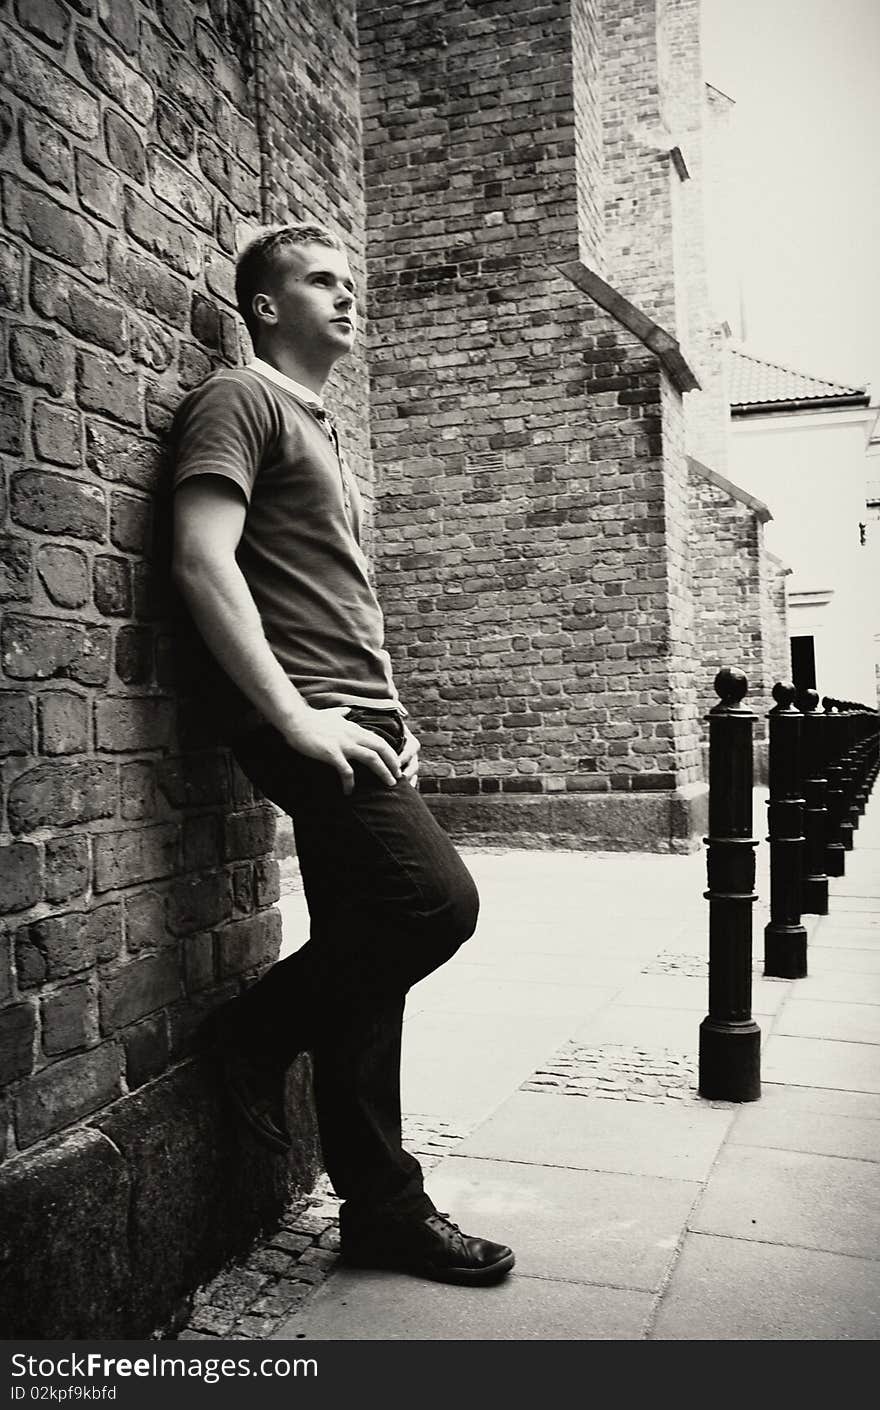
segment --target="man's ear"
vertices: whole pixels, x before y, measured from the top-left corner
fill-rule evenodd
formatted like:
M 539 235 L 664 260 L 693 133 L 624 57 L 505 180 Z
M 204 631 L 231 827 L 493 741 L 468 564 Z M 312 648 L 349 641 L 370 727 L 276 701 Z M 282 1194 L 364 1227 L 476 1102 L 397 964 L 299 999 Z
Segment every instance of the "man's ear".
M 252 309 L 255 315 L 263 324 L 275 324 L 277 320 L 277 311 L 272 296 L 265 293 L 257 293 L 252 300 Z

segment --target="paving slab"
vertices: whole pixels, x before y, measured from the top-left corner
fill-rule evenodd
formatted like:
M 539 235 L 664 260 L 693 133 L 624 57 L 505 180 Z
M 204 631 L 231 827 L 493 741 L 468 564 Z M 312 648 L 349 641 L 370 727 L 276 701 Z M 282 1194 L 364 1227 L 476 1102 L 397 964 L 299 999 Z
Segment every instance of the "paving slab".
M 880 1263 L 841 1255 L 693 1234 L 689 1234 L 649 1335 L 651 1340 L 873 1340 L 880 1337 Z
M 449 1211 L 464 1230 L 510 1244 L 516 1252 L 518 1269 L 524 1276 L 603 1284 L 647 1292 L 659 1289 L 674 1255 L 682 1230 L 701 1188 L 697 1182 L 626 1174 L 584 1171 L 478 1159 L 447 1158 L 431 1175 L 430 1194 L 439 1208 Z
M 639 975 L 621 989 L 614 1001 L 620 1005 L 653 1008 L 686 1009 L 705 1017 L 708 1010 L 708 978 L 694 978 L 676 974 L 653 974 Z M 775 1014 L 788 995 L 792 981 L 767 979 L 755 974 L 753 979 L 752 1012 L 756 1018 Z
M 880 1004 L 831 1004 L 793 997 L 785 1005 L 774 1026 L 774 1034 L 880 1044 Z
M 508 1014 L 417 1013 L 403 1025 L 402 1104 L 406 1113 L 432 1115 L 470 1128 L 498 1106 L 566 1037 L 571 1024 L 569 1016 L 534 1017 L 522 1022 L 512 1022 Z
M 871 949 L 880 950 L 880 926 L 872 929 L 829 927 L 818 932 L 808 943 L 808 956 L 821 948 L 835 950 L 848 949 Z
M 470 1157 L 599 1171 L 627 1173 L 688 1180 L 705 1180 L 735 1115 L 733 1108 L 721 1109 L 690 1102 L 668 1110 L 664 1105 L 520 1092 L 509 1098 L 488 1121 L 458 1146 L 448 1164 L 453 1172 L 459 1159 Z
M 880 975 L 836 970 L 832 968 L 820 968 L 818 975 L 813 965 L 809 975 L 796 981 L 798 997 L 808 998 L 813 1001 L 834 1003 L 843 1002 L 879 1004 L 880 1000 Z M 812 957 L 808 955 L 808 965 L 812 964 Z
M 880 1161 L 880 1096 L 816 1088 L 796 1088 L 763 1082 L 761 1101 L 743 1105 L 731 1127 L 728 1139 L 729 1145 L 751 1145 L 876 1161 Z
M 843 913 L 869 913 L 875 915 L 880 921 L 880 898 L 868 894 L 856 895 L 845 892 L 834 894 L 833 901 L 833 914 L 837 916 Z
M 768 1082 L 787 1083 L 796 1086 L 826 1087 L 863 1092 L 880 1092 L 880 1049 L 877 1044 L 838 1041 L 830 1039 L 804 1038 L 773 1034 L 765 1045 L 762 1055 L 762 1078 Z
M 779 1243 L 880 1260 L 880 1203 L 877 1199 L 878 1176 L 875 1162 L 759 1147 L 729 1145 L 721 1152 L 703 1197 L 688 1224 L 688 1230 L 768 1243 Z
M 284 1323 L 274 1335 L 274 1340 L 601 1340 L 643 1340 L 655 1299 L 650 1293 L 523 1276 L 515 1269 L 505 1282 L 493 1288 L 473 1289 L 443 1285 L 389 1273 L 348 1270 L 338 1272 L 318 1291 L 307 1307 Z
M 575 1041 L 593 1045 L 608 1044 L 638 1045 L 648 1049 L 665 1049 L 697 1056 L 699 1049 L 699 1025 L 706 1013 L 692 1009 L 656 1008 L 615 1002 L 595 1012 L 573 1032 L 572 1036 Z
M 855 974 L 880 977 L 880 949 L 862 949 L 854 947 L 851 939 L 845 947 L 836 943 L 824 945 L 818 943 L 810 947 L 808 963 L 811 974 L 822 974 L 832 970 L 837 973 L 849 972 Z
M 615 992 L 613 986 L 595 987 L 573 984 L 534 983 L 524 979 L 513 979 L 497 972 L 471 977 L 445 974 L 441 970 L 418 987 L 418 1005 L 422 1011 L 468 1014 L 503 1015 L 511 1018 L 537 1016 L 567 1015 L 572 1026 L 582 1021 L 584 1017 L 606 1003 L 610 994 Z

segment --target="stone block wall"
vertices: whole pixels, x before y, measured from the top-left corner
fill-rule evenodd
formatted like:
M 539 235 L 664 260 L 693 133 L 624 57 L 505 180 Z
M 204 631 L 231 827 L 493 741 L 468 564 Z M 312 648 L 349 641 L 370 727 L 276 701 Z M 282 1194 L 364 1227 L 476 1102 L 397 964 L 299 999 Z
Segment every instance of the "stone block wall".
M 2 213 L 0 241 L 0 780 L 0 1183 L 10 1195 L 0 1232 L 1 1304 L 6 1335 L 141 1335 L 172 1314 L 176 1301 L 278 1211 L 291 1179 L 307 1184 L 317 1168 L 313 1119 L 301 1069 L 294 1079 L 291 1115 L 301 1143 L 291 1168 L 234 1137 L 210 1072 L 191 1056 L 200 1018 L 274 960 L 280 939 L 274 809 L 255 795 L 218 739 L 207 709 L 214 678 L 168 589 L 170 496 L 162 443 L 175 405 L 216 366 L 239 358 L 240 333 L 233 307 L 233 253 L 262 215 L 319 217 L 343 229 L 363 270 L 362 202 L 352 5 L 338 5 L 328 26 L 305 4 L 263 6 L 272 33 L 261 33 L 245 1 L 16 0 L 0 18 Z M 107 1240 L 89 1225 L 88 1200 L 69 1226 L 84 1246 L 67 1281 L 51 1263 L 23 1253 L 19 1190 L 30 1190 L 32 1219 L 52 1227 L 61 1189 L 80 1190 L 94 1168 L 107 1173 Z M 369 489 L 363 361 L 341 383 L 355 466 Z M 182 1245 L 161 1277 L 155 1259 L 177 1240 Z
M 500 3 L 457 11 L 425 0 L 395 8 L 360 6 L 368 233 L 373 451 L 380 486 L 377 570 L 398 682 L 424 742 L 424 786 L 439 814 L 457 831 L 494 838 L 566 838 L 606 846 L 671 846 L 670 800 L 696 784 L 699 770 L 692 678 L 693 638 L 681 397 L 654 355 L 603 305 L 570 284 L 559 267 L 590 247 L 599 251 L 608 215 L 596 162 L 595 95 L 587 88 L 598 65 L 573 65 L 573 53 L 623 41 L 602 7 L 561 3 L 513 7 Z M 668 184 L 668 154 L 645 163 L 643 204 L 649 206 L 658 180 Z

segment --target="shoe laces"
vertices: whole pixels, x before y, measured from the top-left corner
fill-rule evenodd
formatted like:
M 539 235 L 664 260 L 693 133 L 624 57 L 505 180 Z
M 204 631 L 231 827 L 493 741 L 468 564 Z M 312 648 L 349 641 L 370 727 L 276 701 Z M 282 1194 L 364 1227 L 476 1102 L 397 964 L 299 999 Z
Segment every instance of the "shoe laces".
M 426 1223 L 440 1232 L 451 1232 L 463 1237 L 460 1227 L 450 1217 L 447 1212 L 436 1211 L 426 1218 Z

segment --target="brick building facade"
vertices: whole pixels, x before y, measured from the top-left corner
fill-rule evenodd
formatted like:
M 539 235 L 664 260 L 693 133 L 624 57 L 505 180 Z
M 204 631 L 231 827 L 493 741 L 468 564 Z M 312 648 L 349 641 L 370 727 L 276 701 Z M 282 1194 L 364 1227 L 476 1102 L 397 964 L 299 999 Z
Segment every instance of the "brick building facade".
M 331 388 L 348 457 L 361 483 L 398 684 L 422 737 L 428 799 L 457 833 L 492 839 L 686 849 L 702 825 L 701 716 L 706 706 L 694 605 L 693 489 L 686 452 L 694 450 L 701 336 L 699 203 L 674 124 L 698 133 L 702 101 L 695 0 L 461 0 L 307 4 L 305 0 L 16 0 L 0 18 L 2 213 L 0 244 L 0 705 L 0 1189 L 0 1305 L 9 1336 L 140 1335 L 173 1316 L 177 1301 L 278 1212 L 291 1179 L 307 1184 L 315 1170 L 315 1136 L 302 1062 L 291 1080 L 291 1111 L 300 1139 L 291 1168 L 242 1144 L 222 1116 L 212 1076 L 192 1050 L 203 1013 L 271 962 L 280 943 L 273 810 L 251 793 L 204 713 L 208 667 L 168 592 L 168 486 L 162 439 L 180 395 L 241 350 L 232 297 L 234 251 L 257 221 L 314 216 L 343 234 L 358 281 L 369 285 L 369 339 Z

